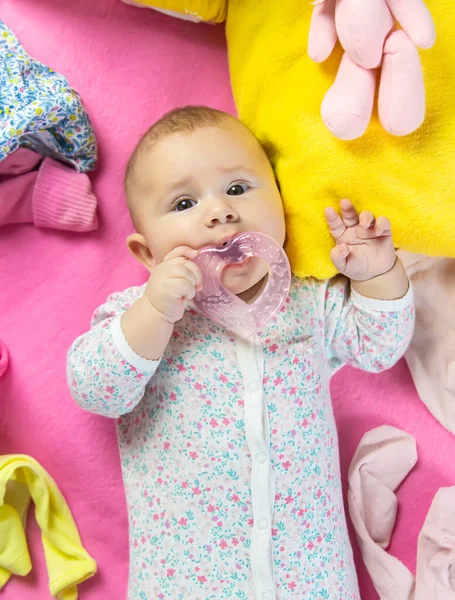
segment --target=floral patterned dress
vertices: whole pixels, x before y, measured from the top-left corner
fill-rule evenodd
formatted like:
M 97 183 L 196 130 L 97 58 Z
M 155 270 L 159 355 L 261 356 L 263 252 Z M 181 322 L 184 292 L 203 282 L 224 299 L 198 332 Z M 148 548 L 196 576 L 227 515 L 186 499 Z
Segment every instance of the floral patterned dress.
M 66 78 L 28 55 L 10 29 L 0 19 L 0 162 L 20 147 L 26 147 L 44 155 L 66 163 L 80 172 L 90 171 L 95 167 L 97 155 L 97 146 L 91 123 L 78 95 L 70 86 Z
M 173 599 L 178 600 L 273 600 L 360 600 L 343 505 L 336 429 L 329 392 L 330 376 L 345 363 L 376 373 L 390 367 L 404 354 L 413 332 L 414 320 L 412 289 L 399 301 L 369 300 L 352 291 L 343 277 L 327 282 L 293 279 L 289 296 L 280 313 L 253 340 L 245 341 L 190 309 L 175 326 L 174 333 L 160 362 L 140 358 L 128 345 L 120 326 L 120 315 L 143 293 L 144 287 L 135 287 L 111 296 L 94 314 L 92 328 L 73 343 L 68 356 L 68 380 L 72 395 L 83 409 L 118 419 L 118 438 L 129 514 L 130 550 L 129 600 Z

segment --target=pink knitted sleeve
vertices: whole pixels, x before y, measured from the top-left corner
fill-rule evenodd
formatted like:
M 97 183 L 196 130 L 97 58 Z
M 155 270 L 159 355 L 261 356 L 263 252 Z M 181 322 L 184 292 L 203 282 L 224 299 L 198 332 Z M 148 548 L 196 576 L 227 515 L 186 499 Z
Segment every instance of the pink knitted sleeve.
M 90 181 L 86 174 L 80 173 L 50 158 L 44 159 L 32 151 L 25 149 L 20 149 L 0 163 L 0 225 L 31 222 L 37 227 L 43 227 L 80 232 L 87 232 L 97 228 L 96 199 L 91 189 Z

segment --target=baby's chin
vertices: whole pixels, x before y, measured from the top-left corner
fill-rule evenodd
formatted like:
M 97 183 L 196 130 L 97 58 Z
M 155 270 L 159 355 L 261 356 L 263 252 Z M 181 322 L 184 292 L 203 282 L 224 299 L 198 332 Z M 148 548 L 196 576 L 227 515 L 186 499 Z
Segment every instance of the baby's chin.
M 224 269 L 222 274 L 221 281 L 224 287 L 232 293 L 236 295 L 245 296 L 243 299 L 248 302 L 248 290 L 254 293 L 256 288 L 268 273 L 268 268 L 266 264 L 256 257 L 252 257 L 245 264 L 238 266 L 229 266 Z

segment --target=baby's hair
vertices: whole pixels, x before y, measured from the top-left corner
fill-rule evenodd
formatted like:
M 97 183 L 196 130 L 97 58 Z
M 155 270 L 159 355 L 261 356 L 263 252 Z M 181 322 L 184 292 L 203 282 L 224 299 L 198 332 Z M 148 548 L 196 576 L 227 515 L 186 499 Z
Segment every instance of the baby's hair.
M 233 118 L 227 113 L 207 106 L 190 105 L 179 108 L 177 108 L 166 113 L 148 129 L 146 133 L 141 138 L 129 160 L 127 165 L 124 184 L 125 192 L 128 200 L 130 195 L 135 166 L 138 158 L 141 154 L 146 153 L 161 139 L 169 135 L 177 133 L 191 133 L 198 129 L 216 125 L 229 118 Z

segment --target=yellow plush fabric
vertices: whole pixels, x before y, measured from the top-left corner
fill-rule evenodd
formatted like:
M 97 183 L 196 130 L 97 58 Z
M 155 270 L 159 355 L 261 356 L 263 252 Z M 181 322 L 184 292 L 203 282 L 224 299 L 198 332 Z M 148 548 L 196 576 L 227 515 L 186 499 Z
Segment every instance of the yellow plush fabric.
M 341 55 L 340 50 L 324 65 L 312 63 L 307 54 L 307 40 L 312 8 L 310 3 L 291 0 L 230 0 L 227 21 L 227 33 L 232 85 L 239 116 L 261 140 L 270 140 L 276 147 L 274 162 L 287 213 L 288 235 L 287 250 L 294 270 L 298 276 L 312 275 L 323 279 L 335 273 L 328 256 L 332 244 L 322 212 L 327 204 L 335 206 L 342 197 L 349 197 L 359 210 L 367 209 L 391 218 L 395 244 L 410 251 L 455 257 L 455 79 L 453 72 L 455 61 L 455 3 L 451 0 L 429 0 L 427 4 L 436 23 L 437 43 L 433 49 L 422 52 L 427 96 L 427 117 L 422 127 L 410 136 L 399 138 L 385 133 L 375 118 L 363 138 L 350 142 L 340 141 L 332 136 L 321 121 L 320 106 L 323 96 L 334 79 Z
M 226 18 L 227 0 L 140 0 L 134 0 L 134 3 L 162 10 L 172 11 L 196 17 L 204 21 L 209 21 L 217 23 L 223 22 Z
M 337 207 L 340 198 L 350 198 L 358 210 L 368 209 L 391 220 L 396 245 L 406 250 L 431 255 L 455 256 L 455 79 L 453 72 L 455 61 L 455 3 L 451 0 L 426 0 L 436 24 L 437 40 L 435 48 L 421 52 L 427 96 L 427 115 L 423 126 L 416 132 L 403 138 L 394 137 L 384 131 L 375 117 L 363 138 L 349 142 L 338 140 L 325 128 L 320 116 L 320 107 L 323 96 L 334 80 L 341 56 L 339 48 L 325 64 L 312 63 L 307 54 L 307 41 L 312 9 L 309 0 L 229 0 L 227 14 L 227 35 L 232 87 L 239 116 L 263 142 L 269 142 L 275 149 L 272 158 L 280 185 L 287 215 L 288 239 L 286 248 L 296 275 L 328 278 L 335 270 L 328 257 L 333 243 L 326 226 L 323 211 L 328 204 Z M 196 10 L 197 0 L 177 0 L 167 3 L 145 0 L 151 6 L 165 6 L 181 12 Z M 218 16 L 224 13 L 224 1 L 209 2 Z
M 77 585 L 92 576 L 96 571 L 96 564 L 83 547 L 72 515 L 62 495 L 50 475 L 31 457 L 24 455 L 0 455 L 0 591 L 12 575 L 25 575 L 32 569 L 25 534 L 25 522 L 31 499 L 34 503 L 36 520 L 40 526 L 48 573 L 50 594 L 60 600 L 76 600 L 78 596 Z

